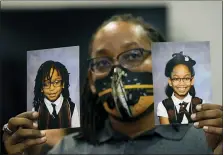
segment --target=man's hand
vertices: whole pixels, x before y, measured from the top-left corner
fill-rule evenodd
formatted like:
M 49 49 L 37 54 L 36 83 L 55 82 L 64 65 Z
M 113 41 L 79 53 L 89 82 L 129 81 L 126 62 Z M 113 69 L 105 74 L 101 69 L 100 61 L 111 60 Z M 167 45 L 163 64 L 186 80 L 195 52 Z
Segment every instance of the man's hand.
M 222 154 L 223 151 L 222 146 L 223 141 L 222 137 L 223 133 L 223 120 L 222 115 L 223 117 L 223 112 L 222 105 L 210 104 L 200 104 L 202 105 L 197 105 L 196 109 L 198 112 L 194 114 L 191 115 L 192 120 L 194 120 L 195 121 L 194 126 L 197 128 L 203 128 L 203 130 L 205 131 L 206 137 L 209 145 L 213 150 L 215 155 L 216 154 Z
M 15 117 L 11 118 L 8 123 L 8 128 L 14 133 L 10 135 L 8 133 L 4 132 L 3 139 L 6 150 L 8 154 L 22 154 L 25 150 L 26 149 L 32 146 L 40 144 L 46 142 L 46 136 L 45 132 L 38 130 L 37 129 L 37 124 L 34 123 L 35 119 L 36 121 L 38 117 L 38 113 L 36 112 L 25 112 L 20 114 Z

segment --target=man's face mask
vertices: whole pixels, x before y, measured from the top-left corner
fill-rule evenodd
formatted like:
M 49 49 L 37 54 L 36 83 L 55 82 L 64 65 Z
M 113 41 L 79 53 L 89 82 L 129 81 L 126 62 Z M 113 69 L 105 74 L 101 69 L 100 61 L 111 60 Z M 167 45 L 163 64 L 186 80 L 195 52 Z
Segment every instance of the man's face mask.
M 143 104 L 148 102 L 152 102 L 153 101 L 148 98 L 152 96 L 153 96 L 152 78 L 152 74 L 149 72 L 132 72 L 124 68 L 120 67 L 114 67 L 107 76 L 102 79 L 96 80 L 95 82 L 96 90 L 100 98 L 103 103 L 107 102 L 110 109 L 116 108 L 117 110 L 120 114 L 122 120 L 129 120 L 133 118 L 134 117 L 130 107 L 135 105 L 136 104 L 144 102 Z M 154 107 L 152 106 L 150 105 L 150 107 Z

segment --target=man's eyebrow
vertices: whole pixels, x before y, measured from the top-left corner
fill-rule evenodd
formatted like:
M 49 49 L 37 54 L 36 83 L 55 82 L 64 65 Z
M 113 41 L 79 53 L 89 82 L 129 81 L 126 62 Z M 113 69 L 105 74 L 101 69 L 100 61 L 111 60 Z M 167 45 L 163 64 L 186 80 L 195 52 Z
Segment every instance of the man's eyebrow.
M 141 47 L 140 46 L 137 42 L 125 41 L 127 42 L 125 42 L 120 46 L 123 48 L 129 48 L 133 46 Z
M 189 74 L 186 74 L 185 77 L 187 76 L 191 76 L 190 72 Z
M 103 55 L 108 55 L 110 53 L 108 49 L 104 48 L 100 48 L 95 51 L 96 55 L 105 56 Z

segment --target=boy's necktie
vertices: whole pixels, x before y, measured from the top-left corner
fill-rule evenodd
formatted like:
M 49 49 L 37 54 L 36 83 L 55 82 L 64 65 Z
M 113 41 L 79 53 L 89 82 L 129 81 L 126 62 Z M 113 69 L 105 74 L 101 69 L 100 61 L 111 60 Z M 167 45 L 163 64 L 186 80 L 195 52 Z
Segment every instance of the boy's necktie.
M 57 114 L 56 111 L 56 105 L 52 103 L 51 106 L 52 104 L 53 109 L 53 113 L 52 114 L 53 118 L 55 118 Z

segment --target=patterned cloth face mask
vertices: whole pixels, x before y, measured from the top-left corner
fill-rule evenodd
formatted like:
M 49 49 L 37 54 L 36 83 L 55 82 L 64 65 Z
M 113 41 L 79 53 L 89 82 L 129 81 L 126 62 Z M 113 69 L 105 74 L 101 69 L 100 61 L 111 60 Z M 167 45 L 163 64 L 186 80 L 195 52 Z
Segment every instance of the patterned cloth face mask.
M 144 102 L 143 104 L 147 102 L 154 101 L 151 99 L 153 95 L 152 78 L 152 74 L 149 72 L 132 72 L 127 69 L 123 68 L 119 66 L 119 67 L 115 66 L 117 67 L 112 68 L 110 72 L 107 76 L 102 79 L 96 80 L 95 82 L 96 88 L 98 95 L 103 103 L 107 102 L 108 105 L 110 109 L 116 108 L 120 115 L 123 119 L 129 119 L 133 117 L 132 111 L 131 111 L 130 107 L 141 102 Z

